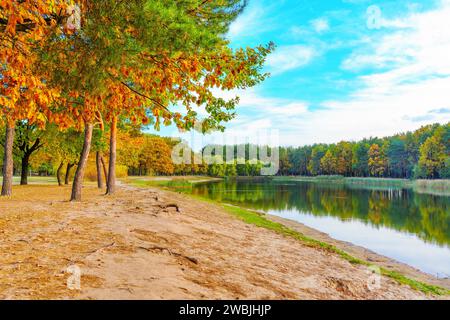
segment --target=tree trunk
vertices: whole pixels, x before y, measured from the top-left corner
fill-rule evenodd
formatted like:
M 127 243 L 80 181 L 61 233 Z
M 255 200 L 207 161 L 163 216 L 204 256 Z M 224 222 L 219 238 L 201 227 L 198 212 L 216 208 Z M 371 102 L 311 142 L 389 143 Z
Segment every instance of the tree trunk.
M 104 178 L 106 182 L 108 178 L 108 175 L 105 161 L 102 153 L 101 157 L 100 161 L 101 159 L 101 161 L 104 177 Z
M 20 185 L 28 185 L 28 176 L 29 164 L 30 154 L 26 153 L 25 153 L 21 161 L 21 180 Z
M 101 152 L 97 151 L 96 154 L 96 160 L 97 176 L 98 189 L 103 189 L 104 185 L 103 175 L 101 159 L 102 157 Z
M 85 132 L 83 148 L 74 179 L 72 188 L 71 201 L 81 201 L 82 188 L 83 184 L 84 175 L 91 147 L 92 139 L 93 128 L 93 124 L 87 123 L 85 125 Z
M 61 175 L 61 171 L 63 167 L 64 163 L 64 161 L 62 161 L 59 166 L 57 170 L 57 177 L 58 185 L 61 186 L 63 185 Z
M 69 185 L 69 184 L 71 169 L 76 165 L 69 162 L 67 165 L 66 169 L 65 180 L 65 185 Z
M 6 135 L 4 149 L 3 175 L 3 180 L 1 196 L 12 196 L 13 170 L 14 167 L 13 162 L 13 145 L 14 141 L 15 129 L 14 125 L 7 124 L 6 129 Z
M 107 190 L 106 194 L 111 195 L 115 193 L 116 189 L 116 157 L 117 135 L 117 118 L 114 116 L 111 122 L 110 137 L 110 147 L 109 168 L 108 173 Z

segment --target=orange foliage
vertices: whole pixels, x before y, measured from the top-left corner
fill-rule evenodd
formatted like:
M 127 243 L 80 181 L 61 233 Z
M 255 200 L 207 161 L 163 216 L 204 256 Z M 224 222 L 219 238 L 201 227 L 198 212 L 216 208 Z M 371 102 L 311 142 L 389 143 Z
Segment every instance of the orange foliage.
M 44 17 L 51 17 L 59 10 L 64 9 L 64 4 L 53 0 L 27 1 L 2 0 L 2 9 L 0 13 L 0 18 L 8 21 L 0 41 L 0 63 L 2 76 L 0 80 L 0 111 L 12 127 L 16 120 L 26 119 L 30 122 L 42 126 L 53 116 L 49 106 L 59 95 L 57 88 L 48 89 L 44 81 L 42 81 L 45 75 L 36 73 L 32 67 L 36 59 L 34 48 L 38 47 L 55 26 L 55 22 L 53 18 L 44 19 Z

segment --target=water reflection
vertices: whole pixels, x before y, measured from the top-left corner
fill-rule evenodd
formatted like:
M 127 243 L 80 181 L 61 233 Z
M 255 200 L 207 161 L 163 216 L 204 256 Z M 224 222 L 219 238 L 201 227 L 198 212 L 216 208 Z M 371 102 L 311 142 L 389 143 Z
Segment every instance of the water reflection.
M 355 188 L 342 185 L 322 185 L 314 183 L 300 182 L 284 183 L 265 180 L 261 181 L 228 181 L 194 185 L 192 192 L 197 195 L 262 211 L 296 220 L 328 233 L 333 237 L 361 245 L 380 253 L 412 265 L 430 273 L 450 275 L 450 215 L 449 211 L 450 197 L 420 194 L 408 189 L 395 189 L 375 190 Z

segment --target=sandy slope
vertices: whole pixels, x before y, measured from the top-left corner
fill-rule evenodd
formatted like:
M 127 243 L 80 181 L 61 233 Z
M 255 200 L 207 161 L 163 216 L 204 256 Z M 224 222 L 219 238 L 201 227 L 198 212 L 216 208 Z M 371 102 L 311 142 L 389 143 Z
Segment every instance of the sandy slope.
M 372 291 L 367 288 L 369 273 L 365 267 L 352 265 L 333 254 L 305 246 L 295 240 L 244 223 L 230 216 L 215 205 L 194 201 L 183 195 L 165 191 L 122 186 L 115 197 L 104 197 L 95 188 L 86 188 L 84 202 L 75 205 L 64 201 L 69 190 L 36 186 L 16 189 L 16 197 L 10 200 L 0 200 L 0 291 L 0 299 L 26 298 L 141 299 L 418 299 L 431 298 L 386 278 L 382 278 L 381 288 Z M 72 264 L 79 266 L 83 274 L 80 291 L 67 290 L 66 282 L 70 274 L 65 270 Z M 178 204 L 180 212 L 171 207 L 165 208 L 169 204 Z

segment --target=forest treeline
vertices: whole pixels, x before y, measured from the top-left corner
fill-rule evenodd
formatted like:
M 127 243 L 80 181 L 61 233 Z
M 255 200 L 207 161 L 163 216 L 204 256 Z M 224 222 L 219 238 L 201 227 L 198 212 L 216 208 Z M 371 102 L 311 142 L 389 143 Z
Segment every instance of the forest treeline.
M 442 125 L 438 124 L 424 126 L 413 132 L 407 132 L 384 138 L 370 138 L 355 142 L 342 141 L 336 144 L 318 144 L 300 147 L 281 147 L 279 151 L 280 163 L 279 175 L 313 176 L 328 175 L 339 175 L 349 177 L 373 177 L 439 179 L 450 179 L 450 123 Z M 248 159 L 249 149 L 256 146 L 246 145 L 246 158 Z M 217 174 L 227 176 L 225 167 Z M 227 146 L 216 146 L 217 149 L 223 148 L 223 155 L 225 153 Z M 238 175 L 253 175 L 250 171 Z M 234 146 L 235 153 L 239 146 Z
M 450 167 L 450 124 L 441 125 L 435 124 L 422 127 L 414 132 L 408 132 L 384 138 L 370 138 L 355 142 L 342 142 L 335 144 L 318 144 L 310 146 L 279 148 L 279 175 L 313 176 L 324 175 L 339 175 L 351 177 L 374 177 L 440 179 L 448 179 Z M 117 176 L 122 177 L 129 175 L 206 175 L 215 177 L 260 176 L 262 168 L 268 164 L 259 160 L 258 146 L 252 145 L 221 146 L 217 145 L 205 147 L 201 152 L 195 153 L 187 145 L 182 150 L 189 153 L 188 157 L 190 161 L 180 164 L 174 164 L 172 159 L 174 148 L 185 142 L 177 139 L 143 133 L 142 128 L 131 125 L 120 124 L 117 134 Z M 53 125 L 43 129 L 24 123 L 16 123 L 17 134 L 14 145 L 14 161 L 17 174 L 22 176 L 21 180 L 25 185 L 30 170 L 36 174 L 49 175 L 56 175 L 60 184 L 68 184 L 73 175 L 73 169 L 77 166 L 78 156 L 83 146 L 83 137 L 75 130 L 60 131 Z M 91 180 L 97 180 L 101 188 L 107 177 L 107 164 L 109 160 L 107 153 L 109 132 L 96 129 L 93 133 L 91 155 L 88 160 L 86 176 Z M 233 151 L 235 160 L 226 163 L 227 152 Z M 238 150 L 244 150 L 243 158 L 239 159 Z M 204 154 L 206 149 L 211 151 L 209 155 Z M 0 143 L 5 144 L 1 138 Z

